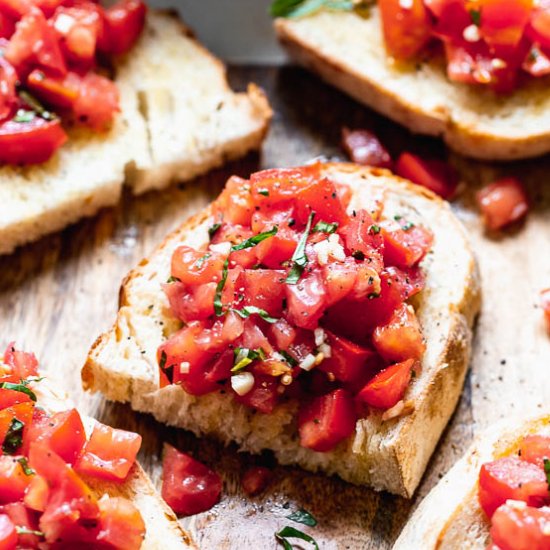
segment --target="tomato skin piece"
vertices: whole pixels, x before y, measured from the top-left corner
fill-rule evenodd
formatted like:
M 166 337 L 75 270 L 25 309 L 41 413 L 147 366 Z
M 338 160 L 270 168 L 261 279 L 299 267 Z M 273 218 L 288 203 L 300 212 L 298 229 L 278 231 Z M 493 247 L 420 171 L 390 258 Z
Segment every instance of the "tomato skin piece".
M 373 133 L 367 130 L 350 130 L 345 127 L 342 130 L 342 136 L 341 140 L 343 149 L 353 162 L 363 165 L 391 169 L 393 165 L 391 157 L 387 150 Z
M 508 500 L 518 500 L 523 501 L 530 505 L 539 505 L 548 501 L 548 486 L 544 471 L 534 464 L 521 460 L 514 455 L 483 464 L 480 470 L 478 498 L 482 508 L 488 517 L 492 516 L 496 509 Z
M 77 472 L 92 476 L 100 479 L 113 480 L 117 481 L 126 479 L 130 470 L 135 463 L 137 454 L 141 445 L 142 437 L 136 433 L 115 428 L 96 422 L 92 433 L 74 467 Z
M 382 20 L 382 28 L 388 53 L 398 59 L 405 60 L 415 57 L 426 46 L 430 39 L 431 33 L 429 13 L 422 0 L 412 0 L 410 8 L 405 9 L 400 5 L 399 0 L 379 0 L 378 4 Z
M 237 176 L 231 176 L 227 182 L 224 189 L 214 203 L 215 212 L 222 214 L 224 221 L 231 224 L 248 226 L 250 224 L 254 208 L 251 191 L 251 184 L 246 180 Z
M 281 318 L 283 311 L 283 301 L 285 298 L 285 288 L 284 281 L 286 277 L 286 273 L 282 270 L 262 269 L 244 270 L 241 278 L 237 283 L 238 290 L 242 289 L 245 297 L 242 305 L 258 307 L 268 312 L 271 317 Z
M 11 342 L 7 347 L 4 353 L 4 363 L 12 368 L 11 375 L 2 377 L 2 381 L 17 382 L 23 379 L 38 375 L 38 361 L 33 353 L 24 352 L 16 350 L 14 342 Z
M 0 550 L 15 550 L 17 545 L 18 540 L 18 536 L 15 529 L 15 526 L 9 517 L 5 514 L 0 514 Z
M 50 76 L 46 75 L 43 70 L 35 69 L 28 75 L 26 84 L 29 89 L 42 101 L 46 104 L 57 108 L 66 109 L 72 109 L 79 95 L 80 77 L 75 73 L 70 72 L 66 75 L 62 77 Z
M 121 55 L 127 53 L 132 47 L 138 39 L 144 27 L 147 10 L 147 6 L 140 0 L 120 0 L 107 9 L 104 14 L 105 22 L 105 27 L 103 40 L 99 43 L 98 47 L 103 52 L 116 55 Z
M 402 177 L 427 188 L 435 193 L 445 199 L 450 200 L 455 196 L 459 180 L 458 174 L 455 169 L 445 162 L 435 159 L 423 159 L 418 156 L 408 152 L 404 152 L 399 157 L 396 164 L 396 173 Z
M 0 505 L 18 501 L 24 497 L 25 492 L 31 481 L 33 476 L 26 475 L 21 464 L 17 460 L 18 456 L 0 455 Z
M 411 373 L 416 361 L 412 359 L 394 364 L 386 368 L 372 378 L 359 393 L 357 397 L 359 401 L 376 408 L 385 410 L 394 406 L 402 399 L 411 379 Z
M 98 502 L 100 513 L 100 528 L 97 538 L 97 543 L 109 545 L 109 548 L 118 548 L 126 550 L 139 550 L 142 545 L 146 530 L 144 521 L 139 511 L 131 501 L 125 498 L 119 497 L 101 498 Z
M 342 389 L 337 389 L 328 394 L 317 397 L 302 403 L 300 409 L 298 417 L 298 426 L 301 446 L 319 452 L 326 452 L 331 450 L 340 442 L 352 435 L 355 430 L 356 416 L 353 400 L 350 393 Z
M 288 307 L 288 319 L 295 327 L 310 329 L 315 328 L 324 311 L 326 300 L 326 294 L 322 277 L 319 271 L 313 271 L 302 276 L 296 285 L 285 285 L 286 296 Z
M 31 478 L 30 482 L 26 490 L 23 500 L 26 507 L 32 510 L 43 512 L 46 508 L 49 497 L 49 488 L 47 482 L 42 476 L 35 474 Z
M 36 117 L 28 123 L 18 123 L 11 120 L 0 125 L 0 163 L 14 164 L 35 164 L 45 162 L 50 159 L 53 155 L 68 139 L 67 135 L 62 128 L 59 120 L 47 121 L 39 117 Z
M 482 214 L 484 222 L 487 228 L 492 231 L 497 231 L 512 223 L 519 221 L 526 216 L 529 210 L 529 202 L 524 188 L 522 184 L 517 178 L 509 177 L 499 180 L 485 187 L 478 192 L 476 196 L 478 204 Z
M 350 218 L 348 223 L 342 230 L 346 249 L 351 255 L 361 253 L 368 265 L 379 272 L 383 267 L 383 261 L 382 256 L 383 252 L 384 242 L 377 225 L 369 213 L 365 209 L 357 210 Z
M 481 12 L 480 31 L 481 35 L 487 44 L 494 49 L 497 56 L 518 45 L 523 35 L 525 27 L 529 21 L 533 6 L 533 0 L 483 0 L 481 4 Z
M 417 226 L 415 225 L 407 229 L 382 226 L 382 234 L 384 238 L 384 260 L 386 265 L 394 265 L 401 268 L 407 268 L 415 266 L 423 259 L 430 249 L 433 243 L 433 234 L 423 226 Z
M 198 251 L 186 245 L 182 245 L 175 250 L 171 262 L 171 275 L 185 284 L 193 285 L 197 285 L 219 280 L 221 277 L 222 268 L 226 258 L 222 254 L 215 252 Z
M 543 290 L 540 294 L 540 301 L 544 316 L 548 332 L 550 333 L 550 288 Z
M 247 469 L 241 480 L 243 490 L 247 496 L 255 496 L 265 491 L 271 480 L 272 476 L 272 471 L 265 467 L 259 466 L 254 466 Z
M 550 524 L 550 509 L 546 508 L 522 507 L 517 507 L 504 504 L 496 510 L 492 517 L 490 534 L 494 544 L 502 550 L 550 550 L 550 533 L 548 532 Z
M 197 514 L 209 510 L 219 501 L 222 488 L 222 480 L 218 474 L 203 464 L 186 454 L 179 451 L 170 445 L 165 443 L 163 463 L 163 477 L 161 495 L 176 514 L 186 516 Z
M 403 304 L 396 309 L 387 323 L 383 325 L 376 327 L 373 334 L 372 341 L 375 348 L 384 359 L 389 362 L 399 362 L 408 359 L 420 359 L 423 355 L 426 349 L 426 345 L 423 339 L 421 328 L 413 308 L 407 304 Z

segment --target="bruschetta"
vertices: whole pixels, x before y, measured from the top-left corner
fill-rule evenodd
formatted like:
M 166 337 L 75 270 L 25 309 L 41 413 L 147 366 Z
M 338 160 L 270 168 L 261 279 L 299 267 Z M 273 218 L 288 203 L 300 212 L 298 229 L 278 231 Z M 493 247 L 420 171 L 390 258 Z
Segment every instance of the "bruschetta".
M 246 93 L 234 93 L 228 85 L 223 64 L 194 39 L 191 31 L 172 13 L 147 9 L 141 0 L 122 0 L 107 9 L 92 1 L 74 2 L 63 0 L 44 2 L 33 0 L 4 3 L 0 6 L 0 225 L 0 253 L 9 253 L 17 246 L 59 229 L 118 201 L 125 183 L 134 195 L 165 187 L 173 181 L 185 181 L 259 147 L 266 133 L 271 112 L 263 92 L 252 84 Z
M 80 414 L 50 380 L 39 377 L 38 364 L 33 354 L 22 352 L 9 345 L 0 364 L 0 547 L 6 550 L 18 548 L 98 547 L 130 550 L 196 548 L 189 536 L 182 530 L 173 512 L 158 495 L 149 479 L 136 460 L 142 437 L 135 433 L 112 428 Z
M 549 486 L 550 476 L 550 416 L 546 415 L 511 425 L 509 421 L 496 425 L 480 436 L 478 440 L 460 461 L 456 463 L 424 500 L 412 516 L 394 546 L 394 550 L 408 550 L 414 548 L 448 550 L 542 550 L 550 548 L 550 506 Z
M 288 15 L 276 19 L 275 28 L 279 38 L 294 60 L 315 72 L 329 83 L 414 132 L 442 137 L 449 147 L 462 154 L 475 158 L 506 161 L 536 156 L 550 151 L 550 119 L 543 114 L 550 110 L 550 97 L 548 93 L 550 66 L 550 33 L 547 22 L 550 12 L 545 4 L 503 0 L 493 2 L 456 0 L 379 0 L 375 3 L 349 2 L 325 3 L 335 9 L 324 9 L 320 2 L 274 2 L 274 15 Z
M 111 400 L 129 402 L 134 409 L 151 413 L 160 421 L 236 444 L 254 454 L 270 448 L 280 462 L 340 476 L 345 480 L 410 497 L 457 402 L 469 361 L 473 321 L 480 305 L 477 266 L 464 230 L 444 200 L 384 170 L 343 163 L 316 164 L 310 166 L 253 173 L 249 181 L 232 176 L 217 201 L 178 228 L 124 280 L 120 296 L 120 307 L 114 327 L 98 338 L 81 373 L 85 389 L 102 392 Z

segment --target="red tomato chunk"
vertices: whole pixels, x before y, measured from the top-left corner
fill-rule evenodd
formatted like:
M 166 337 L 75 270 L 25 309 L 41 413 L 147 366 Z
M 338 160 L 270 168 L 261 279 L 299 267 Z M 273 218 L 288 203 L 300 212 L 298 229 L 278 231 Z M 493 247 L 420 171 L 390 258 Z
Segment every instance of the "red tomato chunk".
M 222 488 L 222 481 L 218 474 L 188 455 L 179 451 L 170 445 L 165 445 L 163 464 L 162 496 L 176 514 L 185 516 L 197 514 L 208 510 L 214 506 L 219 500 Z
M 292 399 L 299 400 L 298 424 L 302 446 L 321 452 L 329 451 L 352 434 L 357 421 L 356 396 L 368 410 L 392 408 L 403 397 L 410 382 L 412 364 L 422 358 L 425 348 L 421 327 L 412 308 L 405 301 L 423 288 L 424 280 L 420 265 L 433 243 L 431 231 L 398 215 L 384 220 L 380 195 L 375 195 L 375 210 L 348 210 L 352 189 L 323 176 L 319 163 L 300 168 L 266 170 L 252 175 L 250 181 L 232 177 L 214 205 L 208 243 L 197 249 L 183 244 L 173 252 L 169 282 L 164 287 L 173 315 L 186 324 L 157 348 L 161 385 L 178 384 L 189 394 L 199 396 L 214 392 L 229 393 L 238 403 L 269 415 L 280 404 Z
M 271 480 L 272 472 L 268 468 L 260 466 L 256 466 L 248 469 L 244 474 L 241 481 L 244 492 L 249 496 L 255 496 L 265 491 Z
M 18 351 L 11 343 L 5 353 L 0 376 L 0 383 L 12 384 L 8 388 L 0 387 L 0 548 L 13 549 L 18 548 L 97 547 L 121 548 L 136 550 L 141 547 L 145 531 L 145 524 L 138 509 L 128 499 L 103 497 L 99 501 L 79 474 L 84 473 L 91 478 L 108 479 L 115 483 L 125 478 L 134 463 L 141 439 L 139 435 L 109 428 L 98 423 L 88 441 L 80 415 L 76 409 L 49 414 L 37 404 L 34 390 L 41 382 L 37 375 L 38 364 L 34 355 Z M 18 534 L 16 526 L 27 531 Z M 14 399 L 17 393 L 25 399 Z

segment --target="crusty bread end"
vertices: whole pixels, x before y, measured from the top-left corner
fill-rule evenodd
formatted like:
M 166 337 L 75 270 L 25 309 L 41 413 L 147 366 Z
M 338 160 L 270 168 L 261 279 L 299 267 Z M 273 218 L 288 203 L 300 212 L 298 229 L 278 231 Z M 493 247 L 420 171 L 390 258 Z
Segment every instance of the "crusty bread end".
M 276 19 L 275 28 L 279 38 L 293 59 L 320 75 L 323 79 L 356 99 L 415 132 L 442 137 L 450 147 L 460 153 L 474 158 L 507 161 L 537 156 L 550 151 L 550 96 L 548 92 L 549 78 L 534 79 L 510 95 L 497 96 L 492 91 L 449 81 L 442 60 L 422 60 L 409 64 L 397 63 L 387 55 L 382 34 L 378 9 L 373 5 L 369 18 L 363 18 L 353 13 L 333 12 L 322 12 L 299 19 Z
M 134 409 L 151 413 L 160 421 L 229 442 L 234 440 L 244 450 L 257 453 L 264 449 L 273 450 L 279 462 L 339 475 L 345 480 L 410 497 L 418 484 L 431 454 L 458 400 L 469 361 L 473 321 L 479 307 L 479 285 L 476 264 L 463 229 L 446 203 L 425 189 L 395 177 L 387 171 L 365 168 L 350 164 L 326 164 L 322 171 L 336 181 L 349 184 L 353 191 L 352 208 L 368 205 L 373 193 L 385 194 L 385 212 L 389 216 L 400 214 L 432 229 L 435 235 L 435 246 L 422 265 L 426 273 L 426 287 L 417 303 L 417 311 L 427 342 L 427 351 L 423 360 L 422 371 L 408 390 L 405 399 L 414 410 L 409 415 L 386 421 L 376 412 L 358 421 L 355 435 L 329 452 L 319 453 L 300 447 L 295 418 L 297 403 L 291 402 L 279 405 L 271 415 L 258 414 L 233 400 L 230 395 L 217 392 L 199 397 L 190 396 L 177 384 L 158 390 L 157 348 L 176 327 L 161 286 L 170 275 L 170 260 L 173 250 L 183 242 L 196 247 L 207 241 L 207 228 L 211 222 L 210 208 L 199 213 L 166 238 L 157 250 L 132 271 L 122 285 L 119 313 L 114 327 L 98 339 L 90 352 L 82 373 L 84 388 L 103 392 L 109 399 L 129 402 Z

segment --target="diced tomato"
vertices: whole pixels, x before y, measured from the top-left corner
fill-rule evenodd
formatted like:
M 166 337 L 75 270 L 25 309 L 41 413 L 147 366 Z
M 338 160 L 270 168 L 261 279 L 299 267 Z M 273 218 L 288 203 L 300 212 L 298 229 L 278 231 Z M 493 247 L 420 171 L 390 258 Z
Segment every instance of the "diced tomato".
M 123 480 L 127 477 L 130 470 L 136 461 L 136 457 L 141 445 L 142 437 L 136 433 L 124 430 L 118 429 L 96 422 L 92 433 L 74 467 L 76 471 L 96 478 L 111 480 Z
M 17 103 L 16 89 L 16 85 L 18 81 L 18 76 L 13 66 L 0 54 L 0 80 L 3 84 L 0 88 L 0 121 L 3 121 L 11 116 Z M 0 18 L 0 29 L 2 25 L 2 21 Z
M 412 358 L 407 360 L 390 366 L 380 372 L 370 381 L 366 385 L 358 394 L 358 399 L 366 404 L 379 409 L 388 409 L 394 406 L 402 399 L 411 379 L 411 373 L 415 362 Z
M 394 225 L 382 226 L 382 233 L 384 240 L 384 260 L 387 265 L 394 265 L 401 268 L 413 267 L 421 261 L 431 248 L 433 241 L 433 233 L 424 227 L 408 223 L 400 226 Z
M 277 320 L 277 322 L 271 325 L 268 329 L 268 334 L 274 343 L 275 349 L 286 351 L 294 342 L 297 335 L 297 329 L 290 324 L 286 319 L 282 318 Z
M 550 332 L 550 288 L 542 290 L 540 294 L 540 302 L 543 312 L 547 327 L 548 332 Z
M 433 34 L 447 42 L 451 38 L 453 42 L 463 41 L 463 30 L 473 23 L 472 15 L 467 8 L 467 4 L 462 0 L 425 0 L 424 3 L 428 9 L 436 18 L 433 29 Z M 476 2 L 470 2 L 473 11 L 477 8 Z
M 20 19 L 16 26 L 15 32 L 9 41 L 4 52 L 5 58 L 21 73 L 26 73 L 31 63 L 50 70 L 55 74 L 63 75 L 67 72 L 66 64 L 61 51 L 56 33 L 49 25 L 42 11 L 34 7 Z
M 431 32 L 429 14 L 422 0 L 412 0 L 409 6 L 405 7 L 397 0 L 379 0 L 378 4 L 380 11 L 385 42 L 389 54 L 399 59 L 409 59 L 417 55 L 429 43 Z
M 382 270 L 383 264 L 382 256 L 384 244 L 382 235 L 378 226 L 366 210 L 361 209 L 355 212 L 350 218 L 349 223 L 341 230 L 344 236 L 346 248 L 357 259 L 366 261 L 368 265 L 378 271 Z
M 76 73 L 70 72 L 61 77 L 56 77 L 48 76 L 41 70 L 35 69 L 29 75 L 27 79 L 27 86 L 38 98 L 46 104 L 57 108 L 68 109 L 74 106 L 78 98 L 81 79 Z
M 46 508 L 49 497 L 49 487 L 47 481 L 42 476 L 34 474 L 31 478 L 30 482 L 26 490 L 24 498 L 24 503 L 26 507 L 32 510 L 43 512 Z
M 336 380 L 346 383 L 354 383 L 371 377 L 373 373 L 369 365 L 370 360 L 373 359 L 374 351 L 356 344 L 344 338 L 330 332 L 326 330 L 327 342 L 331 349 L 331 354 L 329 358 L 325 358 L 320 364 L 318 368 L 323 371 L 328 373 L 332 373 Z
M 501 550 L 548 550 L 550 546 L 550 508 L 518 507 L 511 504 L 505 504 L 498 508 L 492 517 L 490 534 L 494 544 Z
M 46 121 L 38 116 L 29 122 L 20 123 L 10 120 L 0 125 L 0 163 L 19 164 L 32 164 L 46 162 L 67 140 L 67 136 L 58 120 Z
M 331 451 L 339 442 L 349 437 L 355 431 L 356 417 L 352 396 L 346 390 L 338 389 L 328 394 L 314 398 L 310 401 L 302 403 L 298 418 L 298 426 L 301 446 L 320 452 Z
M 543 504 L 549 500 L 548 485 L 544 471 L 536 465 L 513 456 L 498 459 L 482 465 L 479 476 L 479 502 L 486 515 L 491 517 L 497 508 L 509 500 L 519 500 L 535 506 Z
M 392 160 L 390 155 L 386 149 L 375 135 L 371 132 L 367 130 L 355 130 L 351 131 L 344 127 L 342 130 L 342 146 L 344 150 L 353 162 L 363 165 L 392 169 Z
M 140 0 L 120 0 L 105 11 L 105 26 L 103 39 L 99 44 L 99 48 L 106 53 L 120 55 L 128 52 L 138 39 L 144 27 L 147 8 L 145 4 Z
M 408 152 L 404 152 L 399 157 L 396 164 L 396 173 L 400 176 L 427 188 L 445 199 L 449 200 L 453 198 L 456 192 L 459 180 L 456 170 L 447 163 L 436 159 L 423 159 L 418 156 Z
M 544 467 L 544 459 L 550 460 L 550 437 L 542 435 L 529 435 L 524 437 L 520 447 L 519 455 L 522 460 L 535 464 L 542 468 Z
M 265 266 L 274 270 L 280 269 L 283 263 L 288 261 L 292 256 L 298 243 L 298 237 L 296 233 L 290 229 L 284 227 L 279 229 L 276 235 L 266 239 L 260 243 L 255 247 L 255 251 L 258 262 Z
M 17 404 L 31 401 L 30 396 L 22 392 L 16 390 L 0 389 L 0 410 L 10 407 L 13 405 Z
M 483 217 L 486 227 L 490 230 L 499 230 L 508 225 L 518 221 L 525 217 L 529 209 L 529 204 L 525 189 L 522 184 L 517 178 L 512 177 L 508 177 L 497 181 L 485 187 L 477 193 L 477 201 Z
M 93 72 L 89 72 L 81 79 L 78 97 L 73 107 L 73 114 L 75 119 L 79 122 L 87 125 L 97 131 L 104 130 L 110 125 L 119 109 L 119 94 L 118 89 L 115 83 L 109 79 Z
M 3 511 L 10 519 L 15 526 L 32 531 L 38 530 L 38 521 L 35 514 L 26 508 L 22 502 L 13 502 L 2 507 Z M 17 548 L 39 548 L 40 538 L 33 534 L 19 534 Z
M 56 413 L 49 417 L 45 417 L 38 420 L 34 420 L 28 428 L 25 439 L 25 445 L 24 449 L 28 449 L 31 443 L 35 441 L 43 442 L 65 461 L 70 464 L 73 464 L 83 447 L 86 441 L 86 436 L 84 427 L 79 412 L 74 408 L 69 410 Z
M 531 49 L 527 54 L 522 64 L 522 69 L 535 77 L 544 76 L 550 74 L 550 55 L 540 48 L 535 45 L 533 45 Z
M 249 225 L 254 209 L 251 191 L 251 185 L 247 180 L 233 175 L 227 182 L 224 189 L 214 204 L 216 211 L 222 214 L 224 221 L 232 224 L 243 225 Z
M 182 283 L 177 281 L 162 285 L 163 289 L 169 301 L 171 310 L 175 316 L 185 322 L 189 322 L 195 320 L 204 320 L 213 315 L 214 315 L 214 303 L 216 292 L 216 282 L 204 283 L 198 286 L 188 287 Z
M 8 39 L 12 36 L 15 31 L 15 22 L 0 11 L 0 39 Z M 1 6 L 1 1 L 0 4 Z
M 330 262 L 323 266 L 322 270 L 324 283 L 327 295 L 327 306 L 330 306 L 343 299 L 353 291 L 358 277 L 358 262 L 353 259 L 348 257 L 344 262 Z M 373 270 L 374 275 L 378 274 Z
M 272 472 L 268 468 L 260 466 L 255 466 L 247 469 L 243 476 L 241 481 L 243 489 L 246 495 L 251 496 L 255 496 L 265 491 L 272 477 Z
M 175 513 L 186 516 L 200 513 L 209 510 L 219 501 L 222 488 L 222 480 L 218 474 L 190 456 L 179 451 L 170 445 L 166 444 L 164 449 L 163 468 L 162 496 Z
M 278 391 L 279 383 L 277 378 L 261 373 L 253 366 L 248 369 L 254 375 L 254 384 L 251 390 L 245 394 L 241 396 L 235 393 L 234 397 L 236 401 L 254 409 L 264 414 L 268 414 L 272 413 L 278 401 L 279 396 Z
M 171 265 L 171 275 L 185 284 L 197 285 L 220 280 L 224 262 L 226 258 L 222 254 L 215 252 L 204 252 L 198 251 L 190 247 L 184 245 L 177 248 L 173 253 Z
M 11 375 L 6 380 L 3 376 L 2 381 L 18 382 L 23 379 L 24 380 L 32 376 L 37 376 L 38 362 L 34 354 L 17 350 L 16 349 L 12 341 L 7 347 L 4 354 L 4 363 L 12 369 Z
M 290 284 L 285 285 L 286 294 L 288 306 L 288 320 L 297 327 L 310 329 L 316 326 L 324 310 L 326 303 L 326 295 L 323 280 L 321 274 L 317 271 L 313 271 L 302 276 L 297 284 L 290 285 Z
M 0 514 L 0 549 L 5 550 L 15 550 L 17 545 L 18 539 L 17 532 L 16 534 L 15 526 L 9 517 L 5 514 Z
M 0 0 L 0 10 L 5 16 L 14 21 L 17 21 L 32 10 L 33 2 L 30 0 Z
M 299 189 L 295 197 L 295 209 L 297 221 L 302 223 L 306 223 L 311 212 L 315 212 L 315 219 L 324 221 L 330 223 L 336 222 L 341 224 L 346 218 L 345 208 L 340 200 L 335 184 L 326 178 L 321 178 L 314 183 L 303 187 Z
M 419 359 L 423 356 L 426 348 L 419 322 L 411 305 L 403 304 L 396 309 L 387 323 L 376 328 L 373 334 L 372 341 L 375 348 L 386 361 L 391 362 L 399 362 L 410 358 Z
M 278 270 L 256 269 L 258 270 L 245 270 L 237 286 L 239 287 L 238 291 L 242 290 L 245 297 L 243 303 L 246 306 L 254 306 L 262 309 L 269 313 L 270 316 L 279 317 L 282 315 L 283 307 L 283 302 L 285 298 L 285 287 L 284 282 L 286 275 L 284 271 Z M 242 288 L 240 286 L 242 280 Z
M 25 492 L 31 481 L 33 475 L 26 475 L 18 456 L 0 455 L 0 504 L 5 504 L 21 500 L 24 496 Z
M 533 42 L 538 43 L 545 48 L 550 48 L 550 5 L 546 2 L 542 2 L 531 12 L 530 20 L 526 30 L 526 34 Z
M 144 521 L 139 511 L 133 503 L 126 498 L 118 497 L 104 497 L 98 501 L 100 512 L 100 528 L 97 538 L 97 542 L 102 545 L 104 544 L 111 548 L 118 548 L 126 550 L 139 550 L 142 546 L 146 530 Z
M 2 449 L 5 454 L 15 454 L 20 451 L 24 444 L 25 436 L 32 421 L 34 405 L 32 401 L 16 404 L 0 411 L 0 456 L 2 453 Z M 22 423 L 22 429 L 13 431 L 14 422 Z M 11 437 L 7 438 L 10 434 L 11 429 Z

